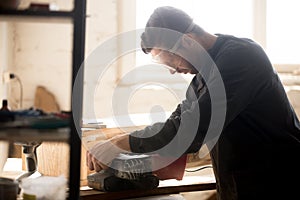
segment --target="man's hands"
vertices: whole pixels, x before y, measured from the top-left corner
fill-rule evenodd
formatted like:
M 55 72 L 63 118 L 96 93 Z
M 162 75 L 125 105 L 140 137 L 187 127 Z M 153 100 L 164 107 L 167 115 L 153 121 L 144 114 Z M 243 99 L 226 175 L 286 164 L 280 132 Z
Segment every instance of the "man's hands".
M 90 170 L 94 170 L 97 172 L 101 171 L 103 169 L 107 169 L 113 159 L 119 155 L 121 153 L 127 152 L 130 151 L 129 138 L 129 134 L 122 134 L 124 135 L 119 135 L 112 138 L 106 141 L 95 144 L 86 154 L 86 163 Z

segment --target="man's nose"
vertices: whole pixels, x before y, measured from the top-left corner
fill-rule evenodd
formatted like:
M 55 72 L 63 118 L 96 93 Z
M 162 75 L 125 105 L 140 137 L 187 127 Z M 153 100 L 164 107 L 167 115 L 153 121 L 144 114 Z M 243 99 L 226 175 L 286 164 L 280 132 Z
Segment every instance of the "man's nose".
M 175 70 L 169 69 L 169 71 L 171 74 L 175 74 L 177 72 Z

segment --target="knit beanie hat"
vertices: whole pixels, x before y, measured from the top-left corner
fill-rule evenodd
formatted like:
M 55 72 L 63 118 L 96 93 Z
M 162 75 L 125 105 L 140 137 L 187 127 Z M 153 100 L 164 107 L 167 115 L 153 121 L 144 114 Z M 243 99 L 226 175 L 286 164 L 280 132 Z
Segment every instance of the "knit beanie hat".
M 150 17 L 146 25 L 145 31 L 141 37 L 142 40 L 141 45 L 145 53 L 149 53 L 152 48 L 160 45 L 165 46 L 164 49 L 172 47 L 176 42 L 180 36 L 185 33 L 189 32 L 193 29 L 194 25 L 193 20 L 190 16 L 183 11 L 179 9 L 169 6 L 165 6 L 163 7 L 159 7 L 155 9 L 153 13 Z M 175 33 L 176 31 L 179 34 L 172 34 L 171 31 Z

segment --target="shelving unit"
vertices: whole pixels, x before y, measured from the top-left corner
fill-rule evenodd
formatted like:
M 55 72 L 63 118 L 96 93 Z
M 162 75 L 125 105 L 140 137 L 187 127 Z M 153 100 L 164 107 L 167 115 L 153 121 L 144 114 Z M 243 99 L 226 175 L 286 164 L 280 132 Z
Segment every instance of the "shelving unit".
M 13 140 L 17 139 L 23 141 L 29 140 L 48 141 L 60 141 L 67 142 L 70 146 L 70 156 L 69 179 L 69 188 L 68 199 L 73 200 L 79 199 L 80 178 L 81 146 L 81 133 L 77 131 L 76 126 L 79 127 L 81 121 L 82 111 L 83 89 L 83 69 L 80 69 L 81 65 L 84 60 L 85 36 L 86 0 L 74 0 L 74 7 L 72 11 L 43 11 L 21 10 L 0 10 L 0 21 L 18 20 L 18 22 L 23 20 L 32 22 L 36 21 L 46 23 L 73 23 L 73 44 L 72 67 L 72 86 L 74 85 L 75 79 L 79 82 L 76 93 L 72 96 L 77 102 L 71 102 L 72 107 L 71 110 L 71 122 L 69 128 L 65 128 L 53 130 L 18 129 L 12 129 L 7 131 L 3 130 L 0 131 L 0 140 Z M 72 108 L 76 105 L 76 109 Z
M 42 11 L 24 10 L 1 10 L 1 14 L 3 18 L 3 14 L 4 15 L 8 17 L 46 17 L 46 18 L 50 17 L 54 17 L 58 18 L 63 17 L 61 18 L 69 17 L 70 19 L 74 17 L 74 11 Z

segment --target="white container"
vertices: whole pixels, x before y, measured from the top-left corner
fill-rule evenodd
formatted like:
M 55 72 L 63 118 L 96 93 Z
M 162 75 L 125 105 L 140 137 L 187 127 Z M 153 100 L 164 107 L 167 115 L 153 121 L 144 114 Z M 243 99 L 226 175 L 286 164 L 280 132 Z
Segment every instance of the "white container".
M 56 177 L 44 176 L 40 176 L 42 177 L 34 178 L 26 178 L 22 179 L 21 184 L 23 200 L 54 200 L 52 199 L 59 200 L 65 200 L 67 195 L 66 191 L 67 187 L 67 180 L 66 178 L 62 176 Z

